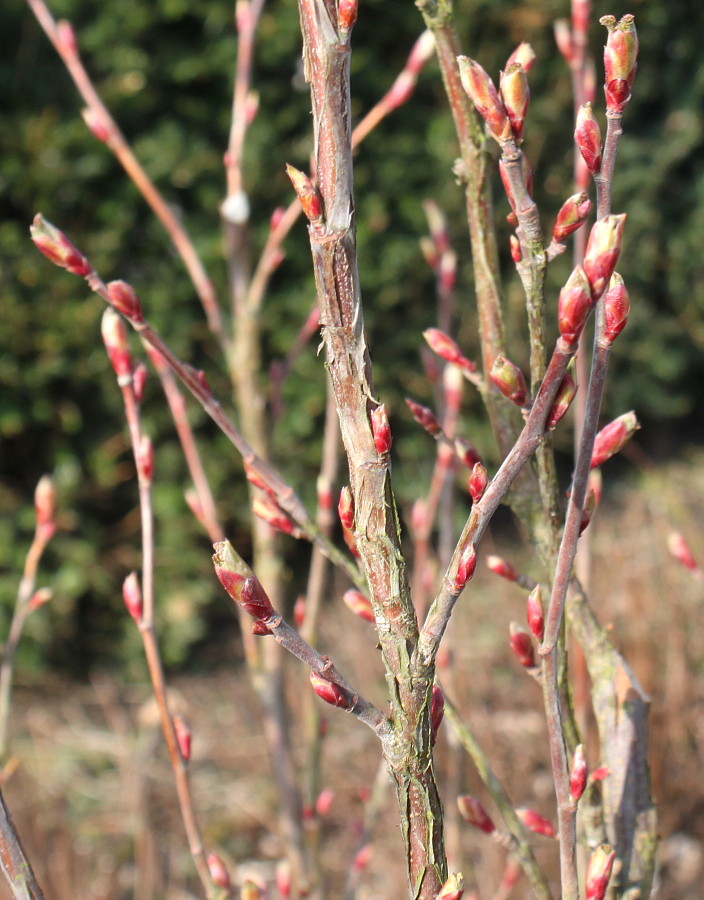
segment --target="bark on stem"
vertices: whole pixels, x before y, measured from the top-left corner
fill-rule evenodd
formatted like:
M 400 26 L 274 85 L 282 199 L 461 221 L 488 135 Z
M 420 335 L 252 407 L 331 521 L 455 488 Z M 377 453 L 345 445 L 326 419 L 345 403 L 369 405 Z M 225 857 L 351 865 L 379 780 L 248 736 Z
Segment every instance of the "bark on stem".
M 388 453 L 377 452 L 369 416 L 376 405 L 365 338 L 356 257 L 353 204 L 349 80 L 349 41 L 338 36 L 336 4 L 327 0 L 299 0 L 304 46 L 305 75 L 311 86 L 317 184 L 324 207 L 323 221 L 310 225 L 310 237 L 328 368 L 334 389 L 355 504 L 355 540 L 369 583 L 391 698 L 393 731 L 381 744 L 395 784 L 406 845 L 410 895 L 415 900 L 434 900 L 444 882 L 446 870 L 442 836 L 442 809 L 433 773 L 429 721 L 429 699 L 433 677 L 432 665 L 411 673 L 410 654 L 419 637 L 408 585 L 394 500 L 391 490 Z
M 0 793 L 0 868 L 6 880 L 14 900 L 44 900 L 44 896 L 37 882 L 29 860 L 24 851 L 2 793 Z

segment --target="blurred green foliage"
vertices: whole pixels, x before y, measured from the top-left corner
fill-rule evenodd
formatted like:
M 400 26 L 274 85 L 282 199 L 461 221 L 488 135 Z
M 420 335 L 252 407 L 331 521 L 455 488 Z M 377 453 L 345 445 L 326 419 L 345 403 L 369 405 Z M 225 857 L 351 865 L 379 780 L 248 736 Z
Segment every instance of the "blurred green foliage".
M 135 285 L 151 319 L 178 354 L 204 368 L 218 396 L 227 399 L 229 387 L 190 283 L 160 226 L 105 147 L 90 137 L 79 114 L 81 103 L 63 67 L 22 1 L 0 4 L 2 106 L 0 110 L 0 233 L 2 317 L 0 324 L 0 613 L 4 632 L 32 527 L 31 496 L 41 474 L 54 472 L 61 496 L 61 529 L 41 569 L 56 591 L 56 600 L 29 621 L 24 661 L 57 663 L 76 672 L 132 655 L 137 638 L 121 607 L 118 588 L 126 572 L 139 565 L 139 522 L 134 479 L 119 395 L 99 338 L 101 305 L 77 279 L 54 268 L 33 249 L 26 227 L 37 209 L 69 233 L 106 279 L 122 277 Z M 633 297 L 632 321 L 616 347 L 605 416 L 634 406 L 646 423 L 641 442 L 657 455 L 701 435 L 704 257 L 699 246 L 704 232 L 704 67 L 699 50 L 704 11 L 684 0 L 631 3 L 626 11 L 598 1 L 594 15 L 636 13 L 642 56 L 618 162 L 614 209 L 629 211 L 627 245 L 620 265 Z M 218 218 L 236 46 L 232 3 L 216 0 L 195 6 L 182 0 L 98 4 L 84 0 L 54 0 L 51 12 L 74 22 L 87 68 L 141 161 L 186 224 L 223 299 L 227 293 Z M 429 64 L 411 101 L 374 131 L 357 154 L 356 176 L 360 264 L 378 390 L 391 409 L 395 433 L 396 477 L 402 505 L 411 501 L 431 462 L 431 442 L 410 423 L 402 400 L 407 393 L 427 403 L 433 394 L 419 362 L 420 335 L 436 318 L 433 279 L 418 250 L 418 238 L 427 231 L 420 201 L 433 196 L 447 212 L 460 263 L 456 328 L 468 355 L 477 355 L 470 269 L 461 193 L 451 173 L 456 148 L 436 65 Z M 458 0 L 457 12 L 465 49 L 495 75 L 517 42 L 528 39 L 538 54 L 526 146 L 546 227 L 571 189 L 571 95 L 566 66 L 553 46 L 552 21 L 568 12 L 567 0 Z M 157 446 L 155 500 L 158 523 L 157 583 L 167 662 L 216 660 L 199 642 L 218 623 L 235 630 L 211 575 L 207 544 L 182 500 L 188 477 L 154 378 L 144 404 L 145 423 Z M 265 9 L 256 51 L 255 84 L 261 110 L 249 133 L 245 170 L 252 208 L 253 245 L 261 247 L 271 211 L 292 198 L 283 163 L 305 167 L 311 149 L 309 97 L 301 75 L 297 8 L 294 0 L 273 0 Z M 364 0 L 354 34 L 352 72 L 355 118 L 368 110 L 398 74 L 423 24 L 412 3 Z M 324 399 L 324 371 L 312 341 L 285 386 L 286 409 L 273 434 L 276 459 L 302 495 L 313 500 Z M 286 259 L 274 277 L 264 314 L 267 362 L 283 357 L 312 304 L 314 293 L 305 229 L 300 224 L 286 243 Z M 240 461 L 198 408 L 190 409 L 222 513 L 245 553 L 247 506 Z M 526 360 L 520 288 L 505 259 L 509 350 L 518 363 Z M 463 430 L 489 453 L 491 445 L 478 401 L 469 397 Z M 288 542 L 294 580 L 304 570 L 309 550 Z M 551 267 L 550 286 L 554 297 L 571 265 L 566 257 Z M 502 246 L 507 246 L 506 205 L 497 188 L 497 218 Z M 598 64 L 603 34 L 595 23 L 591 40 Z

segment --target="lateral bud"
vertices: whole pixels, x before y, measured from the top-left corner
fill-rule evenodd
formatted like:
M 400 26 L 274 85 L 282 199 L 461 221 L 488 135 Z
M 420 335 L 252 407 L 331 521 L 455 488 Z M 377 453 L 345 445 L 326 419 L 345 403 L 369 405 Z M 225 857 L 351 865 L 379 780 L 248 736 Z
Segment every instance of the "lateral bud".
M 546 431 L 550 431 L 554 430 L 559 422 L 567 412 L 571 405 L 577 392 L 577 385 L 569 369 L 565 374 L 561 382 L 546 421 Z
M 681 565 L 691 571 L 696 571 L 699 567 L 692 551 L 684 535 L 679 532 L 672 531 L 667 538 L 667 546 L 670 553 Z
M 431 733 L 431 746 L 436 743 L 437 736 L 444 714 L 445 703 L 443 691 L 438 684 L 434 684 L 432 689 L 430 715 Z
M 589 172 L 594 175 L 599 173 L 601 166 L 602 149 L 601 132 L 599 126 L 594 116 L 590 103 L 585 103 L 578 111 L 574 136 L 575 141 Z
M 375 447 L 378 453 L 382 455 L 386 454 L 390 451 L 392 443 L 392 438 L 388 416 L 385 404 L 379 404 L 371 413 L 371 420 L 372 434 Z
M 338 514 L 343 528 L 351 531 L 354 526 L 354 500 L 350 486 L 344 486 L 341 490 L 338 505 Z
M 132 286 L 125 282 L 120 280 L 110 282 L 107 286 L 108 300 L 115 311 L 123 315 L 132 321 L 138 323 L 143 323 L 143 317 L 141 304 Z
M 347 36 L 356 22 L 358 14 L 358 0 L 338 0 L 338 25 L 342 39 Z
M 534 646 L 529 634 L 521 628 L 516 623 L 512 622 L 510 626 L 509 642 L 514 654 L 519 662 L 524 668 L 531 669 L 536 667 L 536 659 Z
M 33 223 L 30 227 L 31 238 L 38 250 L 56 265 L 65 269 L 72 274 L 83 276 L 87 275 L 93 270 L 88 261 L 73 244 L 64 233 L 38 213 L 34 218 Z
M 303 172 L 287 163 L 286 168 L 287 174 L 291 181 L 300 203 L 303 213 L 313 225 L 321 225 L 323 220 L 323 210 L 322 199 L 316 187 L 308 176 Z
M 607 216 L 597 221 L 592 228 L 589 237 L 583 263 L 583 267 L 590 284 L 593 300 L 598 300 L 601 296 L 609 283 L 621 251 L 622 237 L 626 219 L 625 214 Z
M 615 858 L 615 852 L 608 844 L 604 843 L 597 847 L 589 859 L 585 880 L 585 900 L 601 900 L 605 897 Z
M 516 582 L 519 576 L 515 568 L 502 558 L 496 555 L 490 555 L 486 557 L 486 563 L 489 569 L 495 574 L 511 582 Z
M 524 826 L 534 833 L 550 838 L 555 838 L 555 830 L 553 825 L 548 819 L 532 809 L 528 808 L 520 808 L 516 810 L 516 815 Z
M 486 469 L 481 462 L 477 462 L 473 467 L 468 486 L 470 495 L 473 503 L 479 502 L 484 494 L 488 484 L 488 474 Z
M 423 332 L 423 336 L 431 350 L 448 362 L 456 365 L 463 369 L 472 372 L 476 371 L 476 366 L 462 354 L 460 347 L 455 341 L 444 332 L 437 328 L 428 328 Z
M 462 795 L 457 798 L 457 803 L 460 813 L 465 821 L 469 824 L 488 834 L 493 834 L 496 830 L 495 825 L 479 800 L 470 795 Z
M 406 398 L 406 403 L 415 421 L 419 424 L 432 436 L 438 435 L 442 429 L 439 421 L 433 412 L 430 408 Z
M 232 599 L 248 613 L 258 620 L 265 620 L 275 615 L 276 612 L 261 584 L 251 570 L 236 552 L 229 541 L 222 541 L 213 545 L 215 552 L 213 559 L 216 574 L 222 585 Z
M 526 42 L 521 42 L 510 55 L 506 63 L 505 70 L 506 72 L 513 63 L 520 63 L 527 74 L 533 66 L 537 57 L 531 45 Z
M 343 601 L 354 614 L 368 622 L 375 623 L 375 616 L 371 602 L 368 597 L 358 590 L 353 588 L 347 590 L 343 595 Z
M 599 431 L 595 439 L 590 465 L 590 469 L 596 468 L 620 451 L 640 426 L 634 411 L 630 411 L 619 416 Z
M 132 572 L 126 578 L 123 583 L 123 600 L 127 610 L 136 623 L 140 623 L 142 618 L 143 610 L 143 606 L 141 590 L 138 577 L 136 572 Z
M 563 204 L 558 213 L 552 236 L 555 241 L 563 244 L 567 237 L 583 225 L 590 213 L 592 206 L 586 192 L 579 192 L 568 198 Z
M 219 855 L 215 853 L 211 853 L 207 855 L 206 861 L 213 884 L 221 888 L 226 891 L 230 890 L 232 886 L 230 875 L 223 861 Z M 251 896 L 248 900 L 255 900 Z M 245 889 L 243 885 L 243 898 Z
M 182 760 L 186 763 L 190 762 L 191 755 L 192 733 L 189 726 L 181 716 L 175 715 L 173 721 L 174 730 L 179 750 Z
M 527 601 L 527 621 L 531 631 L 535 638 L 541 643 L 544 635 L 544 621 L 542 597 L 540 585 L 537 585 L 529 595 Z
M 580 743 L 576 748 L 573 757 L 569 779 L 570 793 L 570 799 L 576 804 L 583 794 L 587 784 L 588 776 L 587 766 L 585 757 L 584 746 Z
M 489 374 L 490 379 L 502 395 L 518 406 L 524 406 L 528 395 L 526 382 L 522 372 L 514 363 L 502 356 L 497 356 Z
M 473 575 L 476 568 L 476 551 L 473 544 L 469 544 L 464 550 L 460 558 L 457 569 L 453 585 L 453 592 L 459 594 Z
M 36 486 L 34 494 L 34 505 L 36 526 L 38 530 L 42 530 L 46 533 L 51 531 L 52 536 L 55 530 L 56 492 L 52 478 L 48 475 L 44 475 L 39 480 Z
M 605 340 L 612 343 L 625 327 L 627 323 L 630 310 L 630 301 L 629 294 L 622 277 L 615 271 L 611 276 L 609 287 L 604 296 Z
M 435 900 L 461 900 L 464 893 L 463 889 L 464 881 L 462 873 L 452 873 L 449 877 L 437 895 Z
M 465 56 L 458 56 L 458 61 L 462 86 L 479 114 L 485 121 L 492 137 L 501 144 L 512 138 L 513 134 L 510 120 L 507 111 L 492 80 L 485 70 L 475 61 Z
M 110 129 L 108 124 L 101 112 L 91 107 L 86 107 L 81 110 L 82 117 L 90 133 L 98 140 L 103 143 L 107 143 L 110 137 Z
M 332 682 L 312 670 L 310 673 L 310 682 L 316 694 L 327 703 L 333 706 L 344 709 L 348 711 L 353 709 L 355 704 L 354 699 L 338 685 Z
M 513 61 L 500 76 L 499 92 L 510 123 L 514 138 L 517 143 L 522 143 L 525 120 L 530 98 L 530 90 L 525 70 L 520 62 Z
M 577 343 L 587 318 L 593 306 L 593 302 L 591 285 L 584 269 L 579 265 L 574 269 L 560 292 L 558 302 L 558 328 L 561 335 L 571 348 Z
M 509 236 L 510 251 L 511 257 L 514 263 L 518 264 L 522 259 L 522 251 L 519 240 L 514 233 Z

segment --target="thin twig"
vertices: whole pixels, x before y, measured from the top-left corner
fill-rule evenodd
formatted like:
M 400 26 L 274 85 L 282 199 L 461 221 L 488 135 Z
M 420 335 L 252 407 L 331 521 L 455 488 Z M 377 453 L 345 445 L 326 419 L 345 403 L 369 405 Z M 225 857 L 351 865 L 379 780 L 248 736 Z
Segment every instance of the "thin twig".
M 5 800 L 0 791 L 0 868 L 6 880 L 14 900 L 44 900 L 44 896 L 37 882 L 30 862 L 24 851 Z

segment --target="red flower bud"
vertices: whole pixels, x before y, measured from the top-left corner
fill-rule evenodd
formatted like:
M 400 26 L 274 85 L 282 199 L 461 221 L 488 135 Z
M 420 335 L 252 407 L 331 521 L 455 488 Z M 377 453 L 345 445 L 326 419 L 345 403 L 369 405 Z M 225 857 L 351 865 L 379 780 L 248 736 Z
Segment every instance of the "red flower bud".
M 439 685 L 434 684 L 432 690 L 430 715 L 431 731 L 431 744 L 434 745 L 436 741 L 438 732 L 444 715 L 444 708 L 445 704 L 443 692 Z
M 132 572 L 123 583 L 123 599 L 128 612 L 137 623 L 141 622 L 143 612 L 143 608 L 141 590 L 138 578 L 136 572 Z
M 526 73 L 532 68 L 536 59 L 536 55 L 531 45 L 526 42 L 521 42 L 511 54 L 506 63 L 505 70 L 506 72 L 513 63 L 520 63 Z
M 31 238 L 41 253 L 56 265 L 63 268 L 75 275 L 84 276 L 88 275 L 92 270 L 88 261 L 68 239 L 65 234 L 45 219 L 41 214 L 37 214 L 30 229 Z
M 484 494 L 488 484 L 488 476 L 487 471 L 481 462 L 477 462 L 474 466 L 469 481 L 469 492 L 473 503 L 479 502 Z
M 525 379 L 520 369 L 514 364 L 503 356 L 497 356 L 489 374 L 490 379 L 502 395 L 518 406 L 522 406 L 526 403 L 528 395 Z
M 460 559 L 454 581 L 453 588 L 454 592 L 459 594 L 473 575 L 476 567 L 476 552 L 474 546 L 471 544 L 464 550 Z
M 433 57 L 435 50 L 435 40 L 432 31 L 426 29 L 415 42 L 409 54 L 406 64 L 404 68 L 415 75 L 418 75 L 427 62 Z
M 522 141 L 525 119 L 530 98 L 530 91 L 526 74 L 520 62 L 512 62 L 507 68 L 505 72 L 501 73 L 499 91 L 512 128 L 514 139 L 518 142 Z
M 461 900 L 464 892 L 463 887 L 464 882 L 462 874 L 456 873 L 452 873 L 449 877 L 436 897 L 436 900 Z
M 474 446 L 467 439 L 460 437 L 456 437 L 453 442 L 456 455 L 462 464 L 471 469 L 480 459 L 478 452 Z
M 373 845 L 368 843 L 361 847 L 354 856 L 352 863 L 352 867 L 355 872 L 361 872 L 369 865 L 373 852 Z
M 600 170 L 602 149 L 601 134 L 599 126 L 593 114 L 590 102 L 580 107 L 578 112 L 574 136 L 575 141 L 590 173 L 597 174 Z
M 392 444 L 392 437 L 386 408 L 384 404 L 380 404 L 371 412 L 371 423 L 373 439 L 375 447 L 378 453 L 383 455 L 389 452 Z
M 328 814 L 332 807 L 335 796 L 335 792 L 329 787 L 323 789 L 318 796 L 315 803 L 315 810 L 318 816 L 322 817 Z
M 107 284 L 108 299 L 111 305 L 115 310 L 134 322 L 140 323 L 144 321 L 140 302 L 134 290 L 130 285 L 123 281 L 113 281 Z
M 572 347 L 577 342 L 593 304 L 590 284 L 583 268 L 578 265 L 573 271 L 560 292 L 558 303 L 558 327 L 561 335 Z
M 53 530 L 56 507 L 56 491 L 51 476 L 45 475 L 41 477 L 36 486 L 34 494 L 35 521 L 38 529 L 52 527 L 52 534 Z
M 142 435 L 136 451 L 136 463 L 140 479 L 146 484 L 150 484 L 152 480 L 154 465 L 154 457 L 153 444 L 149 437 Z
M 182 760 L 186 763 L 190 762 L 191 754 L 192 732 L 187 724 L 179 715 L 173 716 L 174 731 Z
M 518 573 L 515 568 L 499 556 L 493 555 L 486 556 L 486 563 L 489 569 L 495 574 L 509 581 L 514 582 L 519 578 Z
M 696 571 L 699 567 L 686 539 L 680 532 L 672 532 L 668 535 L 667 542 L 667 546 L 670 553 L 678 562 L 690 571 Z
M 216 886 L 222 888 L 227 891 L 231 890 L 232 884 L 231 879 L 228 871 L 222 859 L 216 853 L 209 853 L 206 860 L 211 878 Z M 254 898 L 249 899 L 254 900 Z
M 537 585 L 529 595 L 527 601 L 527 621 L 531 631 L 535 638 L 540 642 L 543 640 L 544 632 L 544 622 L 542 598 L 540 585 Z
M 496 830 L 494 824 L 479 800 L 470 795 L 462 795 L 457 798 L 457 802 L 460 813 L 465 821 L 469 824 L 488 834 L 492 834 Z
M 639 44 L 633 15 L 624 15 L 618 23 L 613 16 L 603 16 L 599 22 L 608 29 L 607 42 L 604 49 L 605 91 L 607 109 L 621 113 L 631 98 L 631 87 L 636 73 Z
M 546 421 L 546 431 L 552 431 L 567 412 L 576 395 L 577 390 L 577 386 L 571 374 L 567 371 L 559 387 Z
M 422 426 L 430 435 L 435 436 L 441 432 L 441 425 L 437 418 L 431 409 L 407 398 L 406 402 L 416 422 Z
M 300 203 L 304 214 L 312 224 L 318 225 L 322 223 L 323 217 L 323 209 L 322 198 L 313 182 L 306 174 L 292 166 L 287 164 L 286 171 L 291 181 Z
M 49 587 L 44 587 L 36 590 L 32 595 L 28 603 L 29 610 L 32 611 L 39 609 L 39 608 L 52 600 L 54 595 L 53 591 Z
M 567 63 L 571 63 L 574 55 L 574 46 L 569 23 L 566 19 L 557 19 L 553 24 L 555 41 L 559 51 Z
M 605 897 L 615 858 L 615 853 L 608 844 L 600 844 L 592 854 L 588 862 L 585 880 L 585 900 L 601 900 Z
M 536 664 L 535 652 L 533 643 L 528 633 L 523 630 L 514 623 L 510 623 L 510 635 L 509 639 L 511 647 L 520 664 L 526 668 L 534 668 Z
M 361 591 L 354 589 L 349 589 L 343 595 L 343 601 L 354 614 L 367 621 L 373 623 L 376 621 L 371 601 Z
M 81 114 L 88 129 L 95 138 L 103 143 L 107 143 L 110 136 L 110 131 L 109 124 L 105 119 L 101 112 L 93 108 L 88 107 L 81 110 Z
M 438 355 L 445 360 L 471 372 L 476 371 L 476 366 L 462 354 L 460 347 L 454 340 L 441 330 L 436 328 L 428 328 L 423 332 L 423 336 L 431 349 Z
M 569 780 L 570 788 L 570 797 L 575 804 L 582 796 L 586 787 L 588 778 L 588 774 L 583 744 L 579 744 L 576 748 L 573 757 Z
M 551 822 L 534 810 L 527 808 L 516 809 L 516 814 L 519 819 L 526 828 L 535 833 L 550 838 L 555 837 L 555 829 Z
M 512 138 L 512 128 L 507 112 L 495 86 L 486 71 L 475 61 L 465 56 L 458 56 L 458 61 L 462 85 L 465 91 L 474 104 L 477 111 L 487 124 L 490 134 L 497 142 L 502 143 Z
M 557 243 L 564 243 L 565 239 L 582 225 L 589 216 L 592 206 L 591 202 L 584 191 L 570 196 L 564 203 L 558 213 L 552 236 Z
M 595 301 L 599 299 L 609 283 L 621 250 L 622 237 L 626 218 L 625 214 L 607 216 L 597 221 L 591 230 L 585 253 L 583 267 L 591 287 L 592 297 Z
M 143 399 L 148 373 L 146 365 L 141 361 L 134 369 L 132 379 L 134 395 L 137 403 L 141 403 Z
M 511 258 L 517 265 L 522 259 L 522 251 L 519 240 L 513 233 L 509 238 Z
M 625 327 L 627 323 L 630 310 L 630 298 L 622 277 L 615 271 L 611 277 L 609 287 L 604 295 L 605 338 L 608 342 L 612 343 Z
M 215 553 L 213 559 L 216 575 L 231 598 L 247 612 L 255 618 L 263 620 L 274 616 L 276 612 L 263 588 L 250 569 L 236 552 L 228 540 L 214 544 Z
M 101 322 L 101 335 L 111 364 L 118 378 L 129 377 L 132 373 L 132 361 L 127 330 L 124 320 L 109 306 L 104 311 Z
M 347 529 L 351 531 L 354 527 L 354 500 L 350 486 L 346 486 L 341 489 L 338 505 L 338 514 L 343 528 Z
M 354 709 L 354 698 L 349 696 L 348 692 L 343 690 L 340 686 L 326 679 L 314 671 L 310 671 L 310 682 L 316 694 L 328 704 L 347 710 Z
M 609 768 L 605 766 L 601 766 L 593 770 L 589 778 L 590 782 L 597 782 L 605 780 L 610 774 Z
M 358 0 L 338 0 L 338 27 L 343 38 L 347 35 L 354 25 L 357 19 L 358 11 Z
M 254 498 L 252 502 L 252 512 L 259 518 L 268 524 L 275 530 L 281 533 L 286 534 L 294 535 L 297 531 L 295 524 L 270 496 L 264 497 L 259 496 Z
M 69 55 L 75 55 L 78 50 L 78 44 L 74 28 L 70 21 L 63 19 L 56 22 L 56 34 L 57 42 L 60 48 L 60 52 Z
M 601 465 L 619 451 L 640 427 L 634 412 L 630 411 L 621 415 L 603 428 L 596 436 L 590 465 L 592 469 Z

